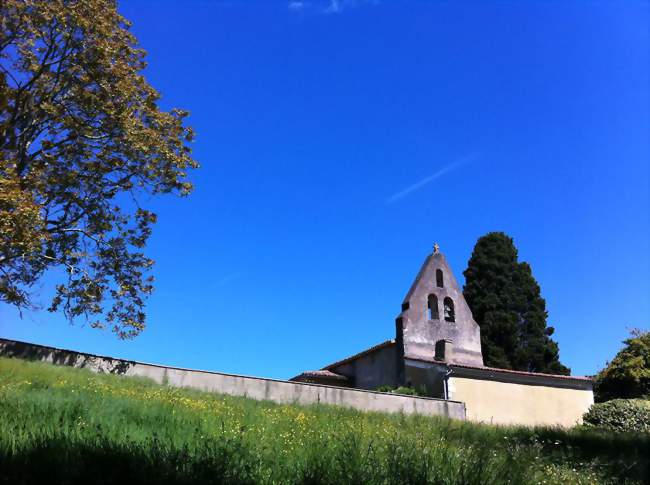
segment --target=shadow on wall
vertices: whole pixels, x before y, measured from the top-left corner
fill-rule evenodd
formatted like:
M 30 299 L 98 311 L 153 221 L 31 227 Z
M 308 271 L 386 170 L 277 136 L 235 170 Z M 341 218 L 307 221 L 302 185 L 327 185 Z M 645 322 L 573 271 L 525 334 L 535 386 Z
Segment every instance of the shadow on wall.
M 6 357 L 14 357 L 28 360 L 48 362 L 55 364 L 80 368 L 88 368 L 97 372 L 125 375 L 128 371 L 135 363 L 127 361 L 98 356 L 66 350 L 62 350 L 44 346 L 13 341 L 4 340 L 0 340 L 0 355 Z

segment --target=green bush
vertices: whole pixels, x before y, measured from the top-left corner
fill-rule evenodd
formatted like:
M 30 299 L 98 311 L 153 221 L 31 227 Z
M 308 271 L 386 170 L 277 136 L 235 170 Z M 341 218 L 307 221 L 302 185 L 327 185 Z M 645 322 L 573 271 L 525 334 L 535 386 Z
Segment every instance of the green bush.
M 394 391 L 391 391 L 396 394 L 410 395 L 414 396 L 418 396 L 423 395 L 414 388 L 402 386 L 399 386 L 401 387 L 397 387 Z
M 633 330 L 630 338 L 624 341 L 625 347 L 619 351 L 611 363 L 596 376 L 594 390 L 596 402 L 602 402 L 614 399 L 621 399 L 646 398 L 650 393 L 650 331 Z
M 381 392 L 398 394 L 416 396 L 426 396 L 425 390 L 418 390 L 414 388 L 403 386 L 396 387 L 389 385 L 382 385 L 376 388 L 376 392 Z
M 390 393 L 394 391 L 395 387 L 390 385 L 385 384 L 378 387 L 376 389 L 377 392 L 383 392 Z
M 601 403 L 597 403 L 593 405 L 583 418 L 585 425 L 593 427 L 598 427 L 621 432 L 650 432 L 650 401 L 639 399 L 616 399 Z

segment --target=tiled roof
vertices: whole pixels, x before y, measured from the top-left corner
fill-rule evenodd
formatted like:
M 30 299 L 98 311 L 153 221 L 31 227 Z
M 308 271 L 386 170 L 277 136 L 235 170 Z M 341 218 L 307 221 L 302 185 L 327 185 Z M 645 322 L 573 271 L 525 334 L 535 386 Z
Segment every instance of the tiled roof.
M 344 375 L 337 374 L 328 370 L 316 370 L 312 371 L 306 371 L 299 375 L 290 379 L 292 381 L 302 377 L 311 378 L 321 378 L 332 379 L 336 380 L 347 381 L 347 377 L 343 376 Z
M 536 376 L 570 380 L 591 381 L 594 380 L 590 377 L 584 376 L 571 376 L 552 374 L 521 371 L 488 367 L 473 366 L 469 365 L 461 364 L 451 364 L 452 367 L 458 367 L 474 369 L 480 369 L 490 371 L 503 373 L 525 375 L 532 376 Z
M 365 350 L 361 352 L 346 358 L 323 367 L 323 370 L 330 370 L 341 365 L 345 364 L 360 358 L 364 356 L 387 347 L 391 346 L 395 344 L 395 340 L 388 340 Z
M 592 378 L 584 376 L 570 376 L 530 372 L 496 368 L 484 366 L 476 366 L 454 363 L 447 364 L 452 368 L 465 368 L 493 372 L 518 375 L 527 376 L 532 376 L 557 379 L 583 381 L 593 381 Z M 444 362 L 437 360 L 418 357 L 413 357 L 406 355 L 405 358 L 415 360 L 440 364 L 445 364 Z

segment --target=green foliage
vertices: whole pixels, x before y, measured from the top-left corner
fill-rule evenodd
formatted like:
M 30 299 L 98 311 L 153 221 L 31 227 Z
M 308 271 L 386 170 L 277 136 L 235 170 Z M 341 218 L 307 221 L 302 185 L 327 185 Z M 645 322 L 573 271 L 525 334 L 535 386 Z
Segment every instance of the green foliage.
M 606 402 L 594 404 L 584 416 L 584 423 L 588 426 L 604 428 L 609 430 L 623 432 L 641 432 L 650 433 L 650 401 L 641 399 L 614 399 Z
M 108 323 L 121 339 L 135 336 L 145 327 L 144 301 L 153 288 L 149 271 L 154 262 L 142 252 L 157 216 L 139 205 L 139 200 L 163 193 L 189 194 L 192 187 L 186 179 L 187 170 L 198 166 L 189 151 L 194 132 L 183 124 L 187 113 L 181 110 L 162 111 L 158 106 L 160 96 L 144 78 L 145 54 L 129 30 L 129 22 L 118 14 L 115 0 L 2 0 L 0 10 L 0 301 L 20 307 L 34 307 L 32 289 L 47 270 L 60 277 L 49 310 L 61 310 L 70 319 L 84 315 L 96 328 Z
M 420 396 L 424 394 L 420 393 L 417 389 L 411 387 L 399 386 L 392 393 L 399 394 L 416 396 Z
M 96 374 L 81 370 L 0 357 L 0 483 L 129 483 L 332 484 L 347 483 L 382 484 L 484 484 L 564 483 L 581 484 L 606 483 L 642 483 L 648 476 L 646 455 L 650 454 L 650 438 L 582 429 L 496 427 L 413 415 L 365 413 L 338 407 L 283 405 L 155 385 L 148 380 Z
M 596 376 L 594 389 L 596 401 L 600 402 L 620 398 L 650 398 L 650 332 L 637 330 L 632 332 L 631 337 L 624 341 L 625 347 L 619 351 L 613 360 Z
M 377 392 L 384 392 L 388 393 L 393 392 L 393 391 L 395 388 L 395 386 L 385 384 L 378 387 L 376 389 Z
M 376 391 L 381 392 L 400 394 L 404 395 L 421 396 L 425 396 L 426 394 L 417 390 L 417 389 L 411 387 L 401 386 L 398 387 L 390 385 L 382 385 L 377 388 Z
M 518 254 L 512 238 L 501 232 L 493 232 L 481 237 L 476 244 L 464 275 L 466 280 L 463 293 L 476 321 L 480 325 L 483 358 L 486 365 L 500 368 L 545 373 L 568 375 L 571 371 L 559 362 L 559 348 L 556 342 L 550 338 L 554 331 L 553 327 L 547 327 L 547 312 L 540 288 L 533 276 L 531 268 L 528 263 L 518 261 Z

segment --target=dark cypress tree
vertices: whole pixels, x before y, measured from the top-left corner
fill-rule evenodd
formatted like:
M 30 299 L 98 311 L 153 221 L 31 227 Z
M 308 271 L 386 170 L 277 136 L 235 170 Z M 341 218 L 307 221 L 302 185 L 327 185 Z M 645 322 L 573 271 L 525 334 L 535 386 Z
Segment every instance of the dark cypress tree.
M 550 338 L 555 329 L 546 325 L 547 313 L 539 285 L 534 278 L 529 264 L 518 260 L 518 254 L 512 238 L 501 232 L 490 232 L 477 241 L 465 272 L 464 296 L 481 330 L 482 349 L 485 365 L 494 367 L 535 372 L 569 375 L 570 370 L 559 361 L 559 348 L 556 342 Z

